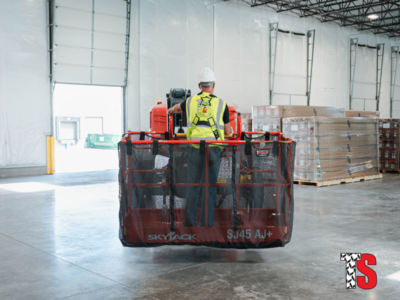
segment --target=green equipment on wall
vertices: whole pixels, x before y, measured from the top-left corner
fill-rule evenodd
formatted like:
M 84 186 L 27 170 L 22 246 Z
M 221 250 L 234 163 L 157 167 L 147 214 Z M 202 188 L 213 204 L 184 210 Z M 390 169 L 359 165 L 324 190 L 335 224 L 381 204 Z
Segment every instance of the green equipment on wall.
M 110 149 L 117 149 L 117 146 L 121 136 L 120 135 L 104 134 L 88 134 L 87 143 L 87 147 L 89 148 Z

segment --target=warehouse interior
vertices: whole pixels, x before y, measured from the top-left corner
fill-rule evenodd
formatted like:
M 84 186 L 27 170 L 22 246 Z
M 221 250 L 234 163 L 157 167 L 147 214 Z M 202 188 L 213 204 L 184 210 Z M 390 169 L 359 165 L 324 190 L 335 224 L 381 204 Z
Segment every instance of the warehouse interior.
M 400 2 L 388 0 L 292 0 L 288 1 L 264 0 L 0 0 L 0 299 L 397 299 L 400 291 L 400 218 Z M 179 132 L 180 123 L 166 111 L 173 105 L 199 95 L 199 70 L 207 67 L 215 74 L 215 88 L 212 93 L 225 102 L 233 135 L 226 134 L 221 162 L 216 179 L 200 179 L 195 195 L 200 199 L 196 224 L 188 224 L 187 213 L 191 175 L 187 167 L 191 162 L 185 155 L 190 147 L 190 126 Z M 210 163 L 202 166 L 211 172 L 211 144 L 199 142 L 200 152 Z M 215 189 L 217 197 L 214 207 L 208 205 Z

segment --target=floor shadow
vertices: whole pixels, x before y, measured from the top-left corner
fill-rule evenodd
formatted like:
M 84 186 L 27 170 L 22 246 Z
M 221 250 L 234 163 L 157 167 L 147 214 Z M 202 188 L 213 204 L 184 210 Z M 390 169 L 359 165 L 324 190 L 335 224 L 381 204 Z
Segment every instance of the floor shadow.
M 257 251 L 248 250 L 226 249 L 222 249 L 199 246 L 179 246 L 175 247 L 167 246 L 162 246 L 151 251 L 152 258 L 151 263 L 163 264 L 164 263 L 207 263 L 222 262 L 231 263 L 229 262 L 238 263 L 263 263 L 264 260 Z

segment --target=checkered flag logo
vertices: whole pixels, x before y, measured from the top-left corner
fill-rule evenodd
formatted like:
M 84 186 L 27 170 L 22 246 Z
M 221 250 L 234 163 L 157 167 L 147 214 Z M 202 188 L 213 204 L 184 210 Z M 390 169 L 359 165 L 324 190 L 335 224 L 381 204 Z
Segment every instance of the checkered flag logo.
M 356 271 L 357 261 L 362 259 L 361 258 L 361 253 L 341 253 L 340 256 L 340 260 L 342 261 L 346 261 L 346 289 L 356 289 Z

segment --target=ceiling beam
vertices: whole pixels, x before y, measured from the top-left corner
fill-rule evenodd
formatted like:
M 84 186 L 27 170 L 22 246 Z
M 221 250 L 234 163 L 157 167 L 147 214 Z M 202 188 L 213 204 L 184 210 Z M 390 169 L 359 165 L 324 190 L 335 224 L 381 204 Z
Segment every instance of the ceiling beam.
M 387 20 L 391 20 L 393 19 L 400 18 L 400 14 L 399 16 L 394 16 L 380 19 L 373 21 L 369 19 L 368 20 L 355 22 L 342 25 L 341 26 L 343 27 L 359 25 L 367 23 L 372 23 L 370 24 L 376 23 Z
M 361 31 L 369 30 L 377 34 L 383 33 L 391 37 L 395 34 L 396 36 L 400 36 L 400 1 L 386 0 L 365 0 L 360 3 L 356 4 L 354 0 L 305 0 L 301 1 L 275 0 L 251 0 L 251 2 L 243 0 L 253 7 L 258 6 L 265 5 L 274 9 L 277 13 L 291 11 L 301 18 L 306 17 L 313 17 L 324 23 L 327 22 L 332 22 L 342 27 L 352 26 Z M 373 20 L 367 19 L 368 15 L 377 14 L 380 18 Z M 384 22 L 392 19 L 392 23 L 386 23 Z
M 366 4 L 351 6 L 346 7 L 332 10 L 324 10 L 322 14 L 333 14 L 342 12 L 346 12 L 356 10 L 364 9 L 368 9 L 372 7 L 386 5 L 392 5 L 396 3 L 390 2 L 389 1 L 384 3 L 379 2 L 375 2 L 370 4 Z M 320 13 L 317 12 L 312 14 L 306 15 L 308 16 L 312 16 Z M 349 1 L 352 2 L 354 1 Z
M 388 23 L 377 26 L 372 26 L 369 28 L 362 28 L 357 30 L 361 30 L 360 31 L 366 30 L 375 29 L 379 28 L 388 27 L 400 25 L 400 22 L 396 22 L 398 23 Z
M 295 6 L 288 8 L 282 9 L 276 12 L 283 12 L 292 10 L 299 9 L 309 10 L 310 7 L 312 7 L 312 9 L 318 9 L 332 6 L 339 5 L 344 2 L 353 2 L 358 0 L 339 1 L 337 0 L 328 0 L 326 1 L 322 1 L 313 3 L 306 5 Z M 326 3 L 331 3 L 329 2 L 336 2 L 334 3 L 328 4 Z
M 255 7 L 264 5 L 273 4 L 282 0 L 268 0 L 266 1 L 261 3 L 257 3 L 255 0 L 254 4 L 249 5 L 252 7 Z
M 331 19 L 327 19 L 320 22 L 327 22 L 339 20 L 346 19 L 361 17 L 364 17 L 372 14 L 385 13 L 389 12 L 400 11 L 400 6 L 399 8 L 391 9 L 383 11 L 375 12 L 370 12 L 362 14 L 354 15 L 345 16 L 335 17 Z M 330 16 L 327 17 L 330 18 Z M 308 16 L 310 15 L 305 15 Z

